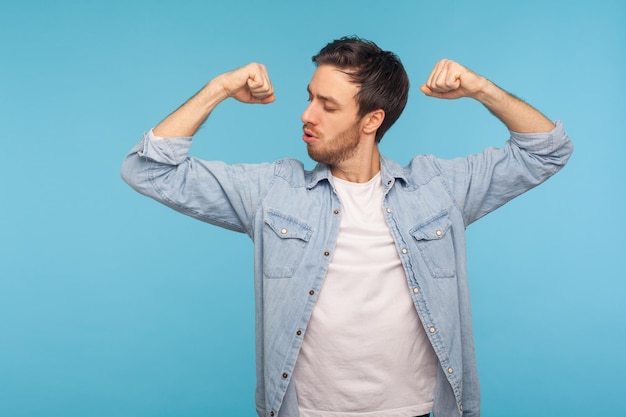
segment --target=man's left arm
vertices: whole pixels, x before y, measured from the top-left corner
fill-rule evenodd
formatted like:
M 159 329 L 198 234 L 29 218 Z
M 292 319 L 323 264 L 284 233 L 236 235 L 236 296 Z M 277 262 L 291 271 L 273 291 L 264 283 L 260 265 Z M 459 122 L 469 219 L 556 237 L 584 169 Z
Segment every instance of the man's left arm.
M 446 182 L 464 216 L 465 223 L 469 224 L 546 180 L 565 165 L 573 150 L 572 145 L 560 122 L 554 123 L 531 106 L 500 88 L 485 78 L 450 60 L 441 60 L 435 66 L 427 81 L 421 88 L 426 95 L 443 99 L 472 98 L 480 102 L 506 125 L 512 135 L 502 148 L 489 148 L 479 154 L 451 160 L 436 160 Z
M 456 99 L 464 97 L 472 98 L 482 103 L 485 107 L 505 124 L 510 131 L 521 133 L 531 133 L 548 132 L 555 128 L 554 123 L 533 107 L 502 89 L 492 82 L 468 69 L 452 60 L 443 59 L 438 62 L 433 69 L 427 81 L 420 88 L 423 93 L 429 96 L 444 99 Z

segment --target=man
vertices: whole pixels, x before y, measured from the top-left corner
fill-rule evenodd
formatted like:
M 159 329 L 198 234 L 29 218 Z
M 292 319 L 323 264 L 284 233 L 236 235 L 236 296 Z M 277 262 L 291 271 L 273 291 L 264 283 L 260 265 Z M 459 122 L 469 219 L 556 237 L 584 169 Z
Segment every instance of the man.
M 265 67 L 254 63 L 216 77 L 187 102 L 150 131 L 128 155 L 122 169 L 123 178 L 138 191 L 188 215 L 219 226 L 248 234 L 254 242 L 255 274 L 257 374 L 256 401 L 258 416 L 305 417 L 401 417 L 433 414 L 438 417 L 479 415 L 479 392 L 474 353 L 465 256 L 465 226 L 547 179 L 565 164 L 573 149 L 560 123 L 555 124 L 532 107 L 455 62 L 446 59 L 437 63 L 421 91 L 428 96 L 446 99 L 475 98 L 504 123 L 512 135 L 502 149 L 491 148 L 478 155 L 448 161 L 419 155 L 405 168 L 379 154 L 378 143 L 403 110 L 408 96 L 409 80 L 399 58 L 370 42 L 353 37 L 333 41 L 312 58 L 318 66 L 307 89 L 310 103 L 302 115 L 304 141 L 311 157 L 319 163 L 313 171 L 306 171 L 300 162 L 287 159 L 259 165 L 230 165 L 187 157 L 192 137 L 218 103 L 230 97 L 245 103 L 272 103 L 276 97 Z

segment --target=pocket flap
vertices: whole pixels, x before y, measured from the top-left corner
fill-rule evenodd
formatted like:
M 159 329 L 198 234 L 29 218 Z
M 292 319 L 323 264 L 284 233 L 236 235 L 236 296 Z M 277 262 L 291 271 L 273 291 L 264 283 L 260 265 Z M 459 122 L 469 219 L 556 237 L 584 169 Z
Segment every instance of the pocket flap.
M 446 211 L 444 211 L 433 218 L 413 228 L 410 232 L 413 237 L 417 240 L 437 240 L 445 237 L 450 228 L 452 223 Z
M 308 242 L 312 234 L 312 228 L 292 216 L 273 210 L 269 210 L 266 215 L 265 219 L 265 223 L 275 232 L 278 237 L 286 239 L 295 238 Z

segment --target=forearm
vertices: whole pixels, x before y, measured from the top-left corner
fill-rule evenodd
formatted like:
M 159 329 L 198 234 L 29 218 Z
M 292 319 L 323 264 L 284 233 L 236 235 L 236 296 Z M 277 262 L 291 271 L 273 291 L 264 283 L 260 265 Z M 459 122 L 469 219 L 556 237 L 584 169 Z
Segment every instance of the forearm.
M 233 98 L 241 102 L 251 104 L 268 104 L 275 100 L 273 88 L 265 67 L 261 64 L 251 63 L 245 66 L 223 74 L 213 79 L 193 97 L 166 118 L 152 130 L 155 135 L 162 138 L 181 137 L 192 137 L 208 117 L 214 108 L 222 101 L 229 97 Z
M 228 96 L 217 79 L 213 79 L 208 83 L 196 94 L 180 107 L 168 116 L 153 129 L 153 133 L 160 138 L 187 137 L 193 136 L 208 117 L 213 110 L 221 101 L 225 100 Z
M 531 106 L 503 90 L 487 79 L 451 60 L 442 59 L 434 67 L 425 84 L 420 87 L 421 91 L 429 96 L 444 99 L 456 99 L 464 97 L 470 97 L 482 103 L 512 131 L 522 133 L 533 133 L 548 132 L 554 130 L 554 124 L 542 114 Z
M 490 81 L 486 80 L 484 88 L 474 95 L 474 98 L 483 104 L 487 109 L 504 123 L 510 131 L 522 133 L 531 133 L 548 132 L 554 129 L 554 123 L 540 112 L 530 105 L 500 88 Z

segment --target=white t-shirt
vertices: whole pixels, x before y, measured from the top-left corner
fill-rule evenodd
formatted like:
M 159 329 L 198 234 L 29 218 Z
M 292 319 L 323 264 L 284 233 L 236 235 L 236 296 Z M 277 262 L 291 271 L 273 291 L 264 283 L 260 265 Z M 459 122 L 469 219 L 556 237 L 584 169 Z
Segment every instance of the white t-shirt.
M 384 193 L 379 174 L 366 183 L 352 183 L 333 177 L 335 188 L 342 203 L 342 215 L 339 236 L 330 266 L 306 332 L 293 375 L 295 381 L 301 417 L 407 417 L 429 413 L 432 409 L 437 363 L 436 357 L 414 307 L 401 261 L 384 217 L 382 204 Z

